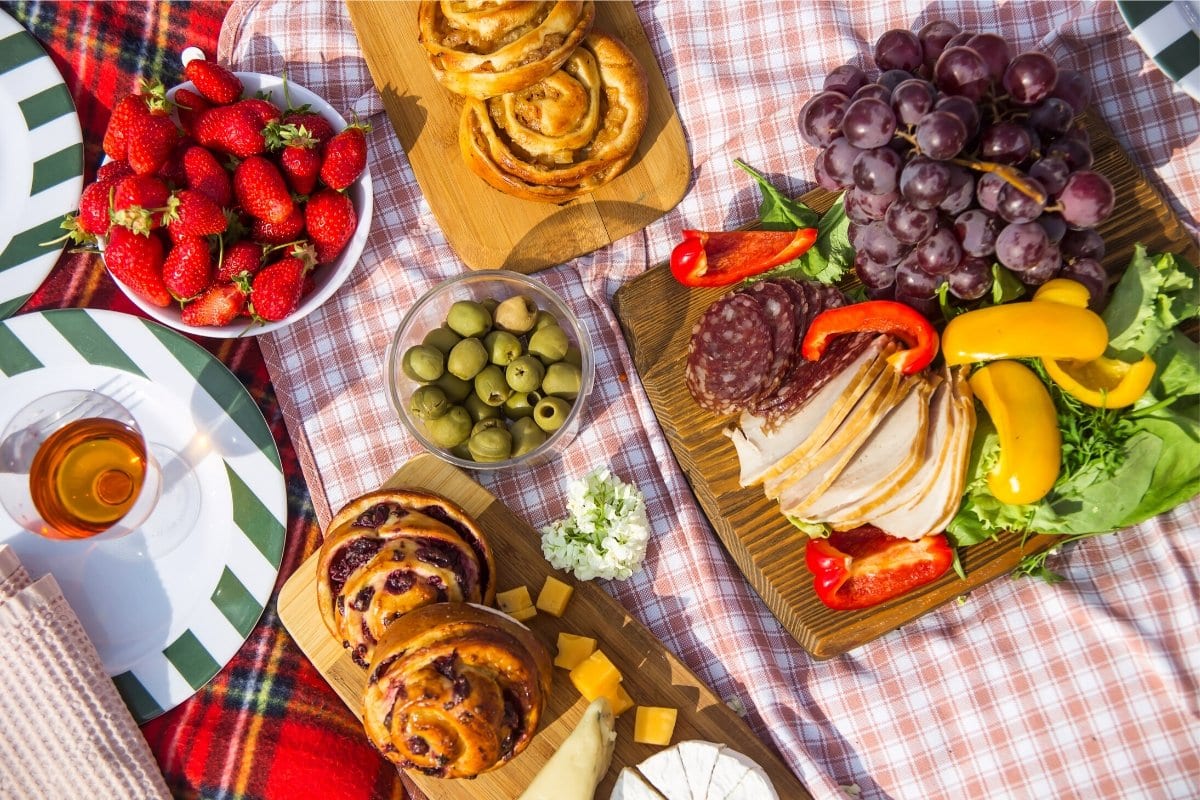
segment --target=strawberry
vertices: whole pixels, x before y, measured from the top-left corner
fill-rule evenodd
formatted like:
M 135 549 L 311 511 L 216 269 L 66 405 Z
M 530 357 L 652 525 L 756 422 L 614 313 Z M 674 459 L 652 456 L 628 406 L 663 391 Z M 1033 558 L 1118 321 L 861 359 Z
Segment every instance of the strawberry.
M 113 160 L 105 163 L 98 168 L 95 179 L 97 183 L 103 182 L 109 185 L 113 185 L 124 177 L 134 174 L 125 161 L 121 160 Z
M 186 324 L 196 326 L 221 326 L 229 324 L 243 312 L 246 306 L 246 295 L 241 287 L 233 283 L 218 283 L 202 295 L 184 307 L 182 313 L 182 321 Z
M 298 305 L 302 295 L 306 275 L 315 263 L 311 247 L 299 244 L 285 257 L 262 268 L 254 277 L 251 285 L 250 304 L 256 319 L 267 321 L 281 320 L 293 312 Z
M 370 129 L 366 124 L 355 124 L 349 126 L 337 134 L 326 144 L 324 158 L 320 171 L 320 178 L 329 187 L 339 191 L 348 187 L 361 173 L 366 166 L 367 148 L 364 132 Z
M 306 128 L 302 127 L 287 130 L 283 135 L 284 147 L 279 156 L 280 166 L 293 192 L 306 195 L 312 192 L 315 186 L 322 159 L 318 149 L 319 145 Z
M 322 189 L 311 196 L 304 209 L 306 230 L 316 245 L 318 263 L 327 263 L 335 259 L 353 235 L 357 225 L 357 218 L 353 204 L 348 197 L 331 189 Z
M 195 136 L 195 126 L 203 112 L 212 108 L 212 104 L 202 96 L 185 88 L 178 88 L 175 93 L 174 99 L 181 125 L 186 133 Z
M 281 110 L 268 100 L 260 97 L 253 97 L 239 101 L 236 105 L 249 111 L 260 121 L 262 128 L 279 121 L 281 116 Z
M 206 147 L 241 158 L 245 158 L 265 152 L 266 146 L 262 131 L 263 127 L 254 113 L 241 105 L 219 106 L 202 112 L 195 126 L 195 135 L 198 142 Z
M 283 222 L 293 211 L 295 207 L 283 177 L 273 163 L 260 156 L 251 156 L 240 163 L 234 173 L 233 185 L 235 194 L 241 206 L 254 217 L 268 222 L 277 223 Z
M 297 127 L 304 127 L 318 143 L 325 144 L 334 137 L 335 132 L 330 122 L 318 113 L 305 111 L 289 111 L 281 120 L 282 124 Z
M 110 210 L 110 196 L 113 184 L 99 181 L 85 188 L 81 196 L 77 220 L 79 230 L 92 236 L 102 236 L 107 234 L 111 225 Z
M 250 226 L 250 237 L 255 243 L 270 244 L 284 244 L 292 242 L 300 238 L 304 232 L 305 222 L 305 217 L 301 208 L 295 207 L 292 213 L 280 223 L 271 223 L 256 219 L 252 219 Z
M 201 59 L 194 59 L 184 66 L 184 76 L 193 83 L 197 92 L 214 104 L 225 105 L 235 102 L 243 93 L 243 85 L 239 78 L 226 68 L 218 63 Z
M 185 301 L 198 296 L 212 284 L 212 259 L 208 244 L 202 237 L 186 236 L 176 240 L 175 244 L 166 256 L 163 264 L 162 281 L 175 300 Z
M 166 203 L 166 210 L 161 218 L 168 227 L 168 232 L 173 240 L 178 243 L 184 238 L 199 237 L 223 233 L 227 228 L 228 222 L 221 207 L 207 195 L 195 190 L 180 190 L 170 197 Z
M 133 121 L 149 113 L 144 99 L 140 95 L 132 94 L 124 97 L 115 104 L 103 140 L 103 150 L 110 158 L 122 160 L 126 158 L 128 145 L 126 140 L 127 132 Z
M 156 306 L 165 307 L 170 306 L 171 296 L 163 282 L 162 273 L 164 250 L 162 240 L 152 234 L 140 234 L 120 226 L 114 226 L 110 232 L 104 256 L 106 265 L 113 276 L 137 295 Z
M 145 175 L 155 173 L 164 166 L 174 151 L 180 137 L 180 131 L 166 114 L 153 112 L 133 120 L 126 132 L 127 150 L 127 161 L 134 172 Z
M 216 281 L 221 282 L 229 282 L 240 276 L 250 276 L 257 272 L 261 265 L 263 254 L 263 246 L 244 240 L 236 242 L 224 250 L 223 256 L 217 267 Z
M 112 222 L 116 225 L 128 228 L 133 232 L 145 234 L 162 224 L 162 216 L 160 210 L 165 207 L 170 196 L 170 191 L 164 182 L 156 176 L 134 174 L 122 179 L 114 185 L 112 197 Z
M 181 160 L 187 188 L 205 194 L 219 206 L 228 207 L 232 201 L 232 185 L 228 174 L 211 152 L 203 146 L 193 145 L 185 150 Z

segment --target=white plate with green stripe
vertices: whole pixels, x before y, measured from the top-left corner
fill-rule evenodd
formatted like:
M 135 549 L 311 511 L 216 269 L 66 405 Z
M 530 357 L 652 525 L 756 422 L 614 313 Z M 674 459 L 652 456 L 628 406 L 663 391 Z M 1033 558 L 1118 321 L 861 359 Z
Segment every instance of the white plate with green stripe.
M 54 390 L 99 388 L 124 400 L 151 442 L 188 455 L 200 491 L 194 527 L 176 548 L 152 559 L 131 557 L 123 542 L 51 541 L 26 532 L 0 511 L 0 542 L 10 544 L 33 575 L 54 574 L 138 722 L 149 720 L 192 696 L 234 656 L 258 621 L 272 592 L 284 548 L 286 529 L 286 487 L 274 439 L 251 395 L 233 374 L 210 353 L 183 336 L 147 319 L 110 311 L 67 309 L 19 315 L 0 322 L 0 429 L 29 401 Z
M 33 36 L 11 17 L 0 10 L 0 126 L 0 320 L 16 311 L 51 272 L 63 248 L 42 246 L 63 234 L 60 225 L 65 214 L 77 209 L 83 186 L 83 147 L 80 125 L 72 98 L 58 70 Z
M 1178 88 L 1200 103 L 1200 2 L 1196 0 L 1136 0 L 1118 0 L 1117 5 L 1136 42 Z

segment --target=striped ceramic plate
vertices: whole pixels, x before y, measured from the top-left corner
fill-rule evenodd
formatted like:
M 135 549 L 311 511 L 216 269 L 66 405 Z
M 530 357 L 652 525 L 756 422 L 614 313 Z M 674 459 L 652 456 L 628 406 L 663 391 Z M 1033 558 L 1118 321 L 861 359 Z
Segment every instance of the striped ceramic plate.
M 147 558 L 129 545 L 139 534 L 109 542 L 53 541 L 25 532 L 0 510 L 0 541 L 9 543 L 34 575 L 53 572 L 138 722 L 148 720 L 190 697 L 231 659 L 255 627 L 272 592 L 285 544 L 286 494 L 278 451 L 256 403 L 235 376 L 209 353 L 185 337 L 151 321 L 110 311 L 68 309 L 19 315 L 0 322 L 0 429 L 26 404 L 42 394 L 65 389 L 102 389 L 128 406 L 152 444 L 183 455 L 175 465 L 191 464 L 195 504 L 180 529 L 184 535 L 174 548 Z
M 34 38 L 16 21 L 0 10 L 0 121 L 0 222 L 0 320 L 8 316 L 21 306 L 54 267 L 62 248 L 42 246 L 44 242 L 59 238 L 63 216 L 78 207 L 83 181 L 83 149 L 81 131 L 74 104 L 59 72 Z
M 1118 7 L 1135 40 L 1173 82 L 1194 99 L 1200 102 L 1200 3 L 1195 0 L 1135 0 L 1118 0 Z

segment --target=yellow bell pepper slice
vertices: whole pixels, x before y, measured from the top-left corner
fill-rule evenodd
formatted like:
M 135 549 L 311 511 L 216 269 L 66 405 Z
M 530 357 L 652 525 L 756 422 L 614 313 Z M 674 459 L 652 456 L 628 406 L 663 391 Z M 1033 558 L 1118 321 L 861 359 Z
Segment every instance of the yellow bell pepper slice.
M 1076 281 L 1063 278 L 1055 278 L 1043 284 L 1038 288 L 1033 297 L 1034 301 L 1056 302 L 1081 308 L 1087 308 L 1090 298 L 1090 293 L 1084 285 Z
M 1108 331 L 1101 317 L 1088 309 L 1057 302 L 1040 301 L 1015 303 L 978 309 L 959 315 L 948 323 L 942 337 L 942 352 L 948 366 L 1012 358 L 1034 358 L 1091 361 L 1104 353 L 1108 343 Z
M 969 378 L 970 387 L 987 411 L 998 433 L 1000 444 L 1000 459 L 988 476 L 989 492 L 1000 501 L 1009 504 L 1026 504 L 1036 502 L 1046 495 L 1057 480 L 1061 463 L 1061 435 L 1053 402 L 1045 386 L 1032 370 L 1018 362 L 1003 360 L 989 364 L 975 371 Z
M 1145 393 L 1156 371 L 1156 363 L 1148 355 L 1133 364 L 1116 359 L 1101 357 L 1087 362 L 1042 360 L 1042 364 L 1050 378 L 1067 393 L 1089 406 L 1108 409 L 1123 408 L 1133 404 Z

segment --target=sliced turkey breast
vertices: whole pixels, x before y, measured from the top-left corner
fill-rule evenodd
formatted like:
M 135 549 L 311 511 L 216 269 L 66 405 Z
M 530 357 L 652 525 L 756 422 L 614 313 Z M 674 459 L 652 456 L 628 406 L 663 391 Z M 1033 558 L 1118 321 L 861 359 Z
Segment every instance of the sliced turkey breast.
M 767 418 L 744 412 L 740 419 L 740 429 L 726 430 L 737 451 L 741 470 L 740 482 L 743 487 L 756 484 L 769 474 L 776 474 L 787 466 L 781 463 L 802 445 L 811 442 L 810 447 L 817 447 L 826 440 L 887 365 L 886 358 L 898 348 L 890 337 L 879 336 L 851 363 L 804 404 L 799 411 L 777 426 Z

